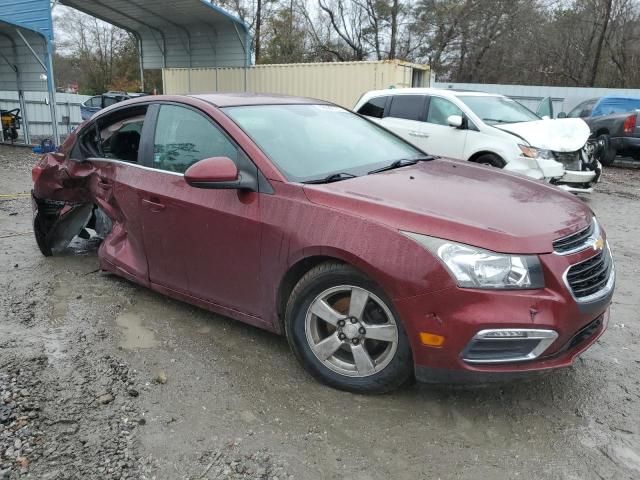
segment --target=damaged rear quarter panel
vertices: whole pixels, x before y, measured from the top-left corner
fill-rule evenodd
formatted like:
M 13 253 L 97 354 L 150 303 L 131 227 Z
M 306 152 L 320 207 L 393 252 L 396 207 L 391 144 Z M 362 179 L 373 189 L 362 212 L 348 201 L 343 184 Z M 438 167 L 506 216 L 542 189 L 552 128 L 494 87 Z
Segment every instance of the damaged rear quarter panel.
M 47 225 L 46 242 L 54 253 L 64 248 L 73 237 L 81 232 L 87 222 L 85 205 L 99 208 L 111 221 L 112 225 L 98 251 L 101 268 L 108 270 L 116 269 L 122 274 L 133 277 L 144 284 L 147 284 L 147 265 L 142 236 L 142 228 L 138 216 L 138 193 L 134 186 L 138 175 L 142 174 L 142 170 L 130 165 L 113 162 L 94 160 L 80 162 L 68 158 L 75 139 L 75 134 L 63 146 L 60 153 L 52 153 L 43 156 L 33 169 L 34 188 L 33 192 L 36 202 L 36 209 L 44 201 L 64 202 L 67 206 L 57 211 L 57 218 L 42 219 L 43 212 L 38 211 L 35 222 Z M 79 218 L 64 218 L 67 214 Z

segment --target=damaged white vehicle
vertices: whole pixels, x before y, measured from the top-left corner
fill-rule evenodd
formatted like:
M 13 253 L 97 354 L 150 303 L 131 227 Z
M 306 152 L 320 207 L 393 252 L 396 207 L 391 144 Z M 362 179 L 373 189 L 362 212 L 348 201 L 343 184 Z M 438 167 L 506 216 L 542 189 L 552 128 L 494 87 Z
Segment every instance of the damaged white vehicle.
M 583 120 L 571 118 L 553 120 L 539 116 L 516 101 L 500 95 L 479 92 L 439 89 L 410 88 L 373 91 L 364 94 L 353 109 L 357 112 L 371 118 L 431 154 L 456 159 L 467 160 L 500 168 L 552 183 L 565 190 L 577 193 L 591 193 L 593 184 L 599 181 L 602 169 L 594 154 L 595 146 L 589 141 L 590 129 Z

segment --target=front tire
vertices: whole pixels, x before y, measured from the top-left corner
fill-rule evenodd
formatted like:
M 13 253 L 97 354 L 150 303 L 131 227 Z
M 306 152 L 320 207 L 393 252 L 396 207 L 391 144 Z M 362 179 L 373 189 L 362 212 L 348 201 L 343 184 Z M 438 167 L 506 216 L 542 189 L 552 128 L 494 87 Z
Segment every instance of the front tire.
M 285 326 L 288 340 L 294 353 L 304 368 L 318 380 L 334 388 L 357 393 L 384 393 L 398 388 L 413 380 L 413 363 L 409 342 L 400 320 L 389 299 L 377 285 L 353 267 L 335 262 L 327 262 L 314 267 L 301 279 L 292 292 L 286 309 Z
M 494 154 L 483 154 L 473 161 L 476 163 L 493 167 L 498 168 L 505 168 L 506 163 L 503 159 L 498 156 Z

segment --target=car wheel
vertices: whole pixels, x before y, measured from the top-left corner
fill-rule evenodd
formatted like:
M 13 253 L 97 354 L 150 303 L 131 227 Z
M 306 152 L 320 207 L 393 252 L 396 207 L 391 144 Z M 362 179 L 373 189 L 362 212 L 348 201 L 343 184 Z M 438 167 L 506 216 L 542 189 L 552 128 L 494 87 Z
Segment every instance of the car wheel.
M 335 388 L 357 393 L 384 393 L 398 388 L 413 380 L 413 363 L 409 342 L 401 322 L 390 301 L 378 286 L 364 275 L 352 267 L 341 263 L 327 262 L 313 268 L 301 279 L 292 292 L 286 309 L 285 326 L 288 340 L 294 353 L 306 370 L 323 383 Z
M 600 150 L 600 161 L 602 165 L 607 166 L 611 166 L 616 158 L 617 152 L 615 148 L 611 144 L 610 138 L 607 134 L 603 134 L 598 137 L 599 148 Z
M 475 159 L 475 163 L 490 166 L 497 168 L 504 168 L 506 163 L 503 159 L 498 156 L 494 154 L 484 154 Z
M 39 249 L 43 255 L 47 257 L 53 255 L 52 251 L 50 247 L 47 242 L 47 235 L 51 228 L 52 224 L 47 218 L 39 213 L 37 213 L 34 219 L 34 223 L 33 225 L 36 242 Z

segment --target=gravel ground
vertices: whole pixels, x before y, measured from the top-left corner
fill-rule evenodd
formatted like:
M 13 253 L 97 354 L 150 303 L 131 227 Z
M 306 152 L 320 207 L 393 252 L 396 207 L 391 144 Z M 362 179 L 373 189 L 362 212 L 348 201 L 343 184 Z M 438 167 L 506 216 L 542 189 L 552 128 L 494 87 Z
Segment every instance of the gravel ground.
M 0 420 L 0 479 L 357 479 L 595 479 L 640 479 L 640 297 L 637 288 L 640 271 L 640 168 L 609 168 L 594 194 L 585 198 L 607 229 L 617 262 L 618 281 L 608 332 L 572 367 L 531 381 L 480 388 L 416 386 L 387 396 L 364 397 L 332 390 L 315 383 L 297 366 L 283 338 L 166 298 L 118 278 L 100 273 L 93 245 L 77 240 L 64 255 L 46 259 L 39 254 L 31 233 L 30 169 L 37 157 L 20 148 L 0 147 Z

